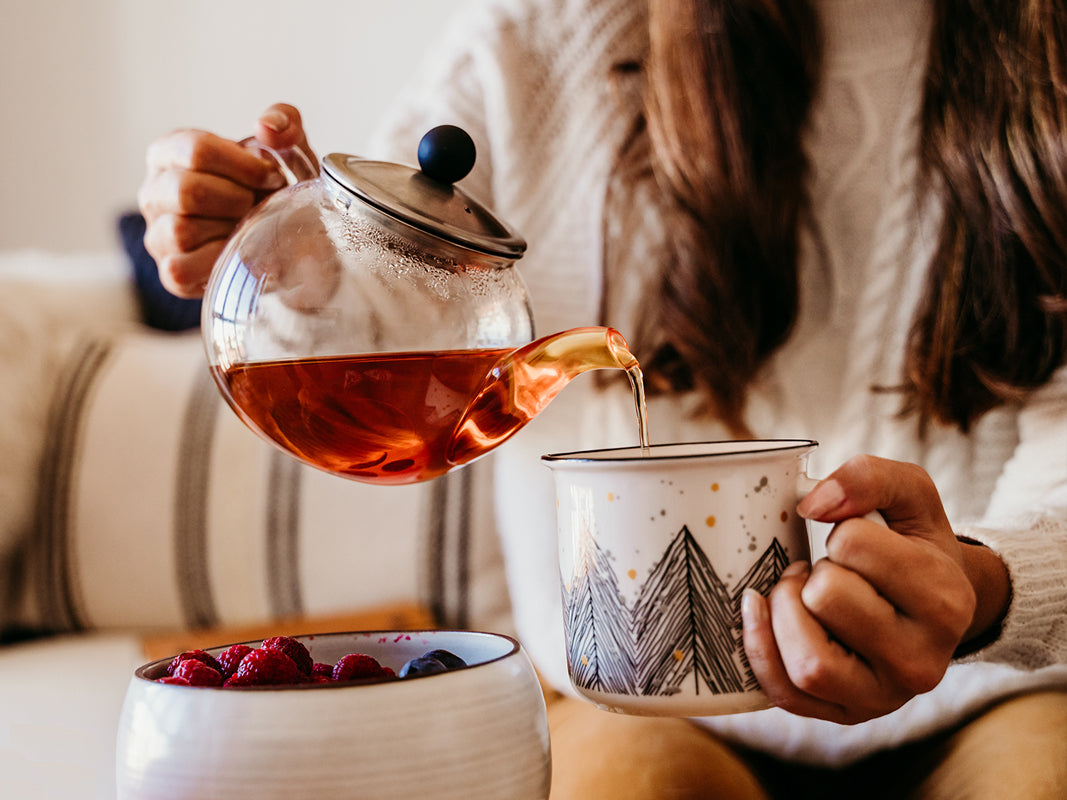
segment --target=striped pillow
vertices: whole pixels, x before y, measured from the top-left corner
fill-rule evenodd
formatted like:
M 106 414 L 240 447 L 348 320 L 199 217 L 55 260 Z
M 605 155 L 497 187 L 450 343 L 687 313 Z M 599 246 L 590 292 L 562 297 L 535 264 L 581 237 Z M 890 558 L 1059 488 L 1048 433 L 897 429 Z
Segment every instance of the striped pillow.
M 36 535 L 22 554 L 19 624 L 55 632 L 99 628 L 172 629 L 246 624 L 299 615 L 319 615 L 414 601 L 431 609 L 438 625 L 511 631 L 510 612 L 492 516 L 491 470 L 485 460 L 430 483 L 400 487 L 376 487 L 348 481 L 302 465 L 257 437 L 227 408 L 211 379 L 198 333 L 169 334 L 139 331 L 110 338 L 87 339 L 71 352 L 54 392 L 41 475 Z

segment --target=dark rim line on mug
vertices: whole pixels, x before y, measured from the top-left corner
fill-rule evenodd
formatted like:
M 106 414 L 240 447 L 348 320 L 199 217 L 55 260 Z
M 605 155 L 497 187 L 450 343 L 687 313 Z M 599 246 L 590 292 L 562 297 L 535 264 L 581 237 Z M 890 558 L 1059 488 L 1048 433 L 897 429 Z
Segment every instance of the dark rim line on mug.
M 660 460 L 669 461 L 780 453 L 792 450 L 800 450 L 818 446 L 818 441 L 807 439 L 749 439 L 745 440 L 726 440 L 656 444 L 646 448 L 639 446 L 597 449 L 542 455 L 542 461 L 550 462 L 561 461 L 619 462 Z M 687 452 L 659 452 L 673 448 L 684 448 Z M 724 446 L 721 451 L 707 450 L 713 446 Z M 755 445 L 768 445 L 763 447 Z

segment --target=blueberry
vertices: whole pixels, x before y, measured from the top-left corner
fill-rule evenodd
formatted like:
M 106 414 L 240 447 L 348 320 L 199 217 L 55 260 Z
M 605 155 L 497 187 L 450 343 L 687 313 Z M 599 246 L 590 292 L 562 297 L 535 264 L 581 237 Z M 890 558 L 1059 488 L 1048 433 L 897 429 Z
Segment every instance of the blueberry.
M 447 669 L 455 669 L 467 666 L 466 662 L 460 657 L 449 651 L 442 649 L 435 649 L 424 654 L 423 657 L 427 657 L 435 659 L 442 663 Z
M 424 655 L 410 660 L 403 665 L 398 673 L 398 678 L 414 677 L 435 674 L 445 672 L 449 669 L 438 660 Z

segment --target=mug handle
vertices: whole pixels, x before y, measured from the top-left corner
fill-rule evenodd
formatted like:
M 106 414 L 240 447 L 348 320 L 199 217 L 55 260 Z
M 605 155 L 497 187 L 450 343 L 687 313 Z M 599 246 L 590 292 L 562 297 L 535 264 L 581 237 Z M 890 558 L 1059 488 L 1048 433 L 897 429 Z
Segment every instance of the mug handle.
M 809 493 L 820 481 L 805 474 L 801 474 L 797 480 L 797 499 L 798 501 Z M 888 528 L 889 527 L 883 515 L 878 510 L 873 510 L 862 517 L 862 518 L 876 523 Z
M 265 145 L 254 137 L 247 137 L 238 143 L 245 148 L 265 159 L 274 161 L 289 186 L 318 177 L 319 172 L 318 167 L 299 147 L 293 147 L 276 150 Z

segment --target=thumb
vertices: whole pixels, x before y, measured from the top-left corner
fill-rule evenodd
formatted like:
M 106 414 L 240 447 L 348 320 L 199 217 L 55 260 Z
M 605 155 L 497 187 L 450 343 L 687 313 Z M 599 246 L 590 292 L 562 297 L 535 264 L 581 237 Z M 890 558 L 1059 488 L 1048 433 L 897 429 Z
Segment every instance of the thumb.
M 891 528 L 899 532 L 926 536 L 930 530 L 944 530 L 950 527 L 937 490 L 928 473 L 916 465 L 863 455 L 852 458 L 819 483 L 798 505 L 797 512 L 805 518 L 825 522 L 838 522 L 851 517 L 861 517 L 872 511 L 879 511 Z
M 282 150 L 292 147 L 298 147 L 314 161 L 314 156 L 307 142 L 300 112 L 292 105 L 281 103 L 270 106 L 260 115 L 255 126 L 255 137 L 266 146 L 276 150 Z

